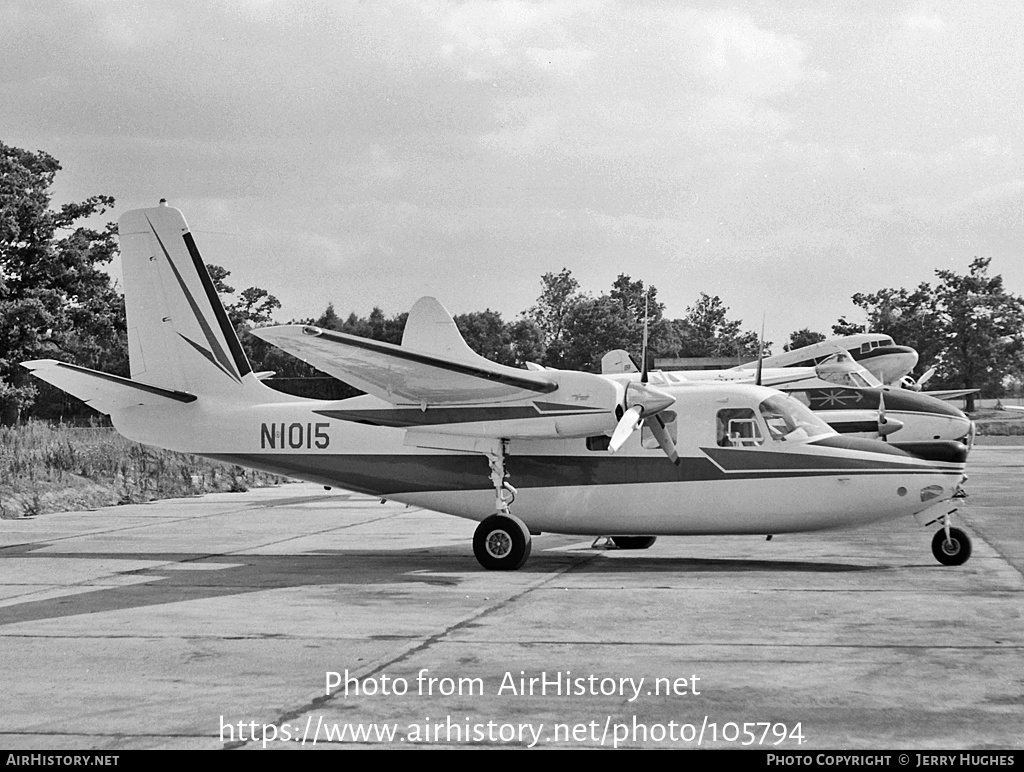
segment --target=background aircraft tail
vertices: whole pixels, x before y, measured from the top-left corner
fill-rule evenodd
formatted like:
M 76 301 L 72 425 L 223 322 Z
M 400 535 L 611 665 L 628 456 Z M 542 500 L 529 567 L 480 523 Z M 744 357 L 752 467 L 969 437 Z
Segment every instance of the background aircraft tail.
M 131 376 L 133 381 L 168 390 L 198 395 L 211 394 L 236 394 L 256 379 L 181 212 L 162 203 L 159 207 L 127 211 L 119 220 L 119 237 L 123 264 Z

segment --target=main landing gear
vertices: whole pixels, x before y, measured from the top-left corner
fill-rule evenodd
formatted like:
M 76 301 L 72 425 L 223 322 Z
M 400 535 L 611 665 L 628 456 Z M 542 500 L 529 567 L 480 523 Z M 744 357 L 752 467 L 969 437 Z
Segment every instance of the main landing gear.
M 954 509 L 937 520 L 944 527 L 935 533 L 932 542 L 933 555 L 942 565 L 953 566 L 962 565 L 970 558 L 972 550 L 971 540 L 963 530 L 951 526 L 952 515 L 958 510 Z M 959 499 L 966 499 L 966 494 L 962 489 L 953 497 Z
M 482 566 L 489 570 L 516 570 L 526 563 L 532 549 L 532 538 L 529 530 L 522 520 L 510 513 L 510 506 L 515 497 L 516 491 L 506 480 L 508 475 L 503 466 L 508 443 L 502 440 L 500 445 L 488 454 L 490 477 L 495 489 L 495 501 L 497 512 L 483 520 L 476 529 L 473 542 L 474 554 Z

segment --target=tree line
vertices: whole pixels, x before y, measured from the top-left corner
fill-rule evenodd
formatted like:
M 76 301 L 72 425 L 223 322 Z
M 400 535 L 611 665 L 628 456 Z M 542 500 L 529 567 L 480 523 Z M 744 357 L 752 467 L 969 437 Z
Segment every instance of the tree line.
M 52 209 L 52 184 L 61 164 L 44 151 L 29 152 L 0 143 L 0 422 L 9 425 L 30 418 L 78 418 L 91 412 L 66 394 L 30 377 L 19 362 L 52 357 L 120 375 L 128 375 L 124 300 L 104 269 L 117 253 L 116 224 L 97 229 L 83 224 L 113 208 L 114 199 L 104 195 Z M 756 359 L 762 343 L 757 333 L 742 328 L 719 296 L 702 293 L 681 318 L 667 319 L 656 288 L 622 273 L 605 293 L 585 292 L 568 269 L 542 275 L 538 300 L 511 322 L 490 309 L 457 315 L 455 321 L 470 347 L 490 360 L 517 367 L 532 362 L 556 368 L 599 371 L 601 357 L 612 348 L 627 349 L 639 362 L 646 320 L 649 358 L 728 357 L 740 362 Z M 937 368 L 929 388 L 980 388 L 984 396 L 998 396 L 1021 381 L 1024 357 L 1024 300 L 1005 290 L 1001 276 L 990 276 L 991 258 L 975 258 L 966 275 L 937 269 L 935 285 L 924 283 L 912 290 L 889 288 L 851 298 L 867 317 L 865 326 L 841 317 L 831 329 L 833 336 L 869 331 L 889 334 L 899 343 L 915 347 L 921 356 L 919 370 Z M 255 327 L 270 324 L 281 303 L 266 289 L 251 286 L 236 294 L 225 268 L 211 264 L 208 268 L 256 371 L 275 371 L 267 384 L 296 395 L 341 398 L 355 391 L 247 333 Z M 318 316 L 292 321 L 398 344 L 408 314 L 387 315 L 377 306 L 368 316 L 340 315 L 331 304 Z M 825 334 L 805 328 L 790 334 L 786 349 L 824 340 Z

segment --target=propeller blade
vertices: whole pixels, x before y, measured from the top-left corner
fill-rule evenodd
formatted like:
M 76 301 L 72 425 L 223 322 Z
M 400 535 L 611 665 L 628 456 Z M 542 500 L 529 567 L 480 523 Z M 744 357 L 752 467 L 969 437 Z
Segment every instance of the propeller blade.
M 652 420 L 646 423 L 651 432 L 657 440 L 659 444 L 670 460 L 677 465 L 679 464 L 679 457 L 674 444 L 664 422 L 661 417 L 656 415 Z
M 612 454 L 620 448 L 636 429 L 639 425 L 644 411 L 643 407 L 639 405 L 635 405 L 627 410 L 626 410 L 616 426 L 609 444 L 609 450 Z
M 887 441 L 886 436 L 893 430 L 888 430 L 885 414 L 884 391 L 879 393 L 879 402 L 877 426 L 880 437 L 883 441 Z
M 647 358 L 648 336 L 648 309 L 649 289 L 645 296 L 645 310 L 642 345 L 642 370 L 640 382 L 644 384 L 648 383 L 648 363 Z
M 916 384 L 918 388 L 924 387 L 922 386 L 935 375 L 937 367 L 931 367 L 919 378 Z

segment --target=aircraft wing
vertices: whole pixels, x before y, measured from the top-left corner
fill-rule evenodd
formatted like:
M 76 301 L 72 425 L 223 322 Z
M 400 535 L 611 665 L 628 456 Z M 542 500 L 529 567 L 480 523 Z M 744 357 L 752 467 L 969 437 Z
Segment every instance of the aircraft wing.
M 493 363 L 476 355 L 439 356 L 406 346 L 399 346 L 307 325 L 286 325 L 252 330 L 252 334 L 279 347 L 320 370 L 361 390 L 395 404 L 416 405 L 456 404 L 509 401 L 532 398 L 555 391 L 558 387 L 557 380 L 538 371 L 522 370 Z
M 974 393 L 979 393 L 981 389 L 961 389 L 959 390 L 942 390 L 924 391 L 920 393 L 940 399 L 945 400 L 953 400 L 962 398 Z
M 100 412 L 108 414 L 115 410 L 141 405 L 152 406 L 191 402 L 197 400 L 195 395 L 153 386 L 122 377 L 52 360 L 35 360 L 21 363 L 37 377 L 71 394 Z
M 799 382 L 814 377 L 814 373 L 806 372 L 811 368 L 773 368 L 774 372 L 766 372 L 762 371 L 761 385 L 774 388 L 784 384 Z M 755 384 L 757 375 L 755 370 L 751 372 L 747 378 L 733 381 L 734 382 Z

